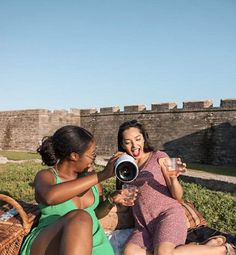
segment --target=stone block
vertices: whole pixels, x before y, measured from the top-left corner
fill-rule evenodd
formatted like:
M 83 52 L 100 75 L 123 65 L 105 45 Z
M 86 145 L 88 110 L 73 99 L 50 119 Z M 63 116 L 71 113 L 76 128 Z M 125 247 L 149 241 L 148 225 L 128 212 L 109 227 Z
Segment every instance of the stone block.
M 111 113 L 120 112 L 120 108 L 117 106 L 115 107 L 106 107 L 100 108 L 100 113 L 105 114 L 103 113 L 107 114 L 105 113 Z
M 224 99 L 226 100 L 221 100 L 220 107 L 223 108 L 236 108 L 236 99 Z
M 151 106 L 151 110 L 154 111 L 164 111 L 168 110 L 175 109 L 177 108 L 177 104 L 175 103 L 163 103 L 161 104 L 152 104 Z
M 80 110 L 81 116 L 89 115 L 92 114 L 97 113 L 97 109 L 96 108 L 92 108 L 90 109 L 82 109 Z
M 191 109 L 200 109 L 211 108 L 213 107 L 213 103 L 212 100 L 206 100 L 204 101 L 195 101 L 183 102 L 183 108 L 184 110 Z
M 81 110 L 77 108 L 71 108 L 70 111 L 70 113 L 77 115 L 80 115 Z
M 129 106 L 124 106 L 124 112 L 141 112 L 146 110 L 146 106 L 144 105 L 131 105 Z

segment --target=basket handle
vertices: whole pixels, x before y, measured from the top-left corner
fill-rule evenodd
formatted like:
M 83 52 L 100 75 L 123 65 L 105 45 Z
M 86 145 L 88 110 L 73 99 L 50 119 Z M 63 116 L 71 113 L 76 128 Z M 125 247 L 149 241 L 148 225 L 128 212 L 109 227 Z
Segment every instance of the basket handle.
M 25 234 L 28 234 L 31 228 L 31 223 L 30 225 L 28 216 L 21 205 L 14 199 L 6 195 L 2 194 L 0 194 L 0 200 L 4 201 L 13 206 L 17 210 L 19 214 L 22 219 L 23 223 L 23 226 Z

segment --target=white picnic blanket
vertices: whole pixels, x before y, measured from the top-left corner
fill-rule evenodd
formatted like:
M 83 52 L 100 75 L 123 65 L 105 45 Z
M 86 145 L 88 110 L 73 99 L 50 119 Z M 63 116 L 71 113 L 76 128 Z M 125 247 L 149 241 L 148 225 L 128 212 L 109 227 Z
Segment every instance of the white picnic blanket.
M 108 237 L 115 252 L 115 255 L 122 255 L 124 245 L 126 241 L 132 232 L 133 230 L 133 228 L 129 228 L 127 229 L 123 229 L 111 231 L 106 231 L 106 233 Z

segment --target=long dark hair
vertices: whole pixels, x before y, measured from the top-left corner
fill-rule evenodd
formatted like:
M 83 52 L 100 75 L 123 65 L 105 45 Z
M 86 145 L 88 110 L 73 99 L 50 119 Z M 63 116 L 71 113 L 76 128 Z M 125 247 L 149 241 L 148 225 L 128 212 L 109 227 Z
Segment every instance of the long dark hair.
M 72 125 L 68 125 L 60 128 L 51 136 L 43 137 L 42 144 L 38 147 L 37 151 L 41 156 L 43 163 L 49 166 L 52 166 L 56 164 L 58 160 L 62 161 L 63 160 L 70 156 L 71 152 L 76 152 L 79 154 L 83 154 L 87 149 L 91 143 L 94 139 L 93 135 L 88 131 L 81 127 Z
M 143 135 L 144 139 L 144 152 L 149 152 L 154 150 L 153 146 L 151 146 L 149 139 L 149 138 L 148 134 L 143 125 L 136 120 L 129 120 L 131 121 L 127 121 L 121 124 L 118 131 L 118 138 L 117 136 L 118 142 L 118 151 L 126 152 L 125 151 L 125 149 L 123 147 L 123 132 L 128 129 L 132 127 L 135 128 L 139 129 L 140 133 Z

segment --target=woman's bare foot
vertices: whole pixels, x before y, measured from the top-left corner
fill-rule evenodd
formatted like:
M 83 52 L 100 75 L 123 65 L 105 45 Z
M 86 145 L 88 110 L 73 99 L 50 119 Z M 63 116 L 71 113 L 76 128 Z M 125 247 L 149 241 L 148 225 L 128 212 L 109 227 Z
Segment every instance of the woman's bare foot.
M 203 244 L 211 246 L 221 246 L 225 244 L 226 242 L 226 238 L 224 236 L 220 236 L 221 235 L 217 236 L 214 236 L 210 238 L 206 241 L 200 244 Z

